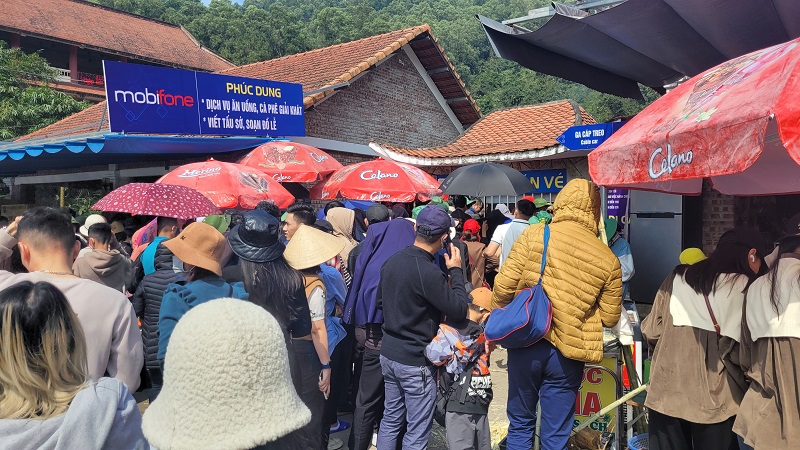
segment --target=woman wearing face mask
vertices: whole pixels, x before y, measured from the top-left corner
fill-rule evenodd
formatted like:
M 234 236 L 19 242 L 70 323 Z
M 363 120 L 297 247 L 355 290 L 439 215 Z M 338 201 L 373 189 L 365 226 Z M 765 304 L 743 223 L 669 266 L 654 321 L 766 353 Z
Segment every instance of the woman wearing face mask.
M 800 439 L 800 364 L 796 357 L 800 350 L 800 289 L 800 236 L 793 235 L 785 237 L 779 241 L 775 262 L 767 275 L 756 280 L 747 293 L 741 345 L 741 364 L 751 382 L 741 404 L 733 429 L 747 447 L 759 449 L 783 449 L 796 448 Z
M 208 224 L 196 222 L 189 225 L 175 238 L 166 241 L 162 244 L 183 262 L 184 269 L 187 273 L 186 280 L 168 285 L 163 296 L 159 316 L 158 328 L 159 332 L 158 352 L 157 356 L 162 365 L 167 351 L 170 338 L 176 324 L 190 309 L 198 305 L 217 298 L 234 298 L 247 300 L 248 296 L 243 283 L 239 282 L 229 284 L 221 277 L 222 269 L 220 262 L 227 244 L 224 236 L 216 229 Z
M 765 271 L 763 244 L 757 230 L 733 229 L 723 235 L 713 253 L 705 260 L 690 266 L 679 266 L 663 283 L 655 299 L 652 311 L 642 322 L 642 331 L 653 351 L 650 386 L 645 404 L 650 411 L 649 448 L 653 450 L 672 449 L 733 450 L 739 447 L 732 429 L 734 420 L 747 387 L 743 371 L 738 364 L 745 293 L 753 281 Z

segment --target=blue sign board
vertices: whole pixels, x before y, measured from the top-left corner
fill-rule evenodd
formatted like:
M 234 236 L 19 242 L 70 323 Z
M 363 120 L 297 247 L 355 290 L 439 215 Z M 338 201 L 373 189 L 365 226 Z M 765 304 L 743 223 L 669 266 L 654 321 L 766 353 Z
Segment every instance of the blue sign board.
M 537 170 L 521 171 L 521 173 L 529 179 L 534 188 L 531 192 L 535 193 L 556 193 L 561 191 L 567 183 L 567 173 L 566 169 L 557 169 L 555 170 Z
M 103 61 L 110 128 L 112 132 L 166 134 L 268 136 L 305 136 L 305 127 L 302 86 L 298 84 L 222 75 L 153 66 L 107 61 Z
M 611 122 L 609 123 L 596 124 L 575 126 L 568 128 L 563 134 L 556 138 L 559 143 L 571 150 L 590 150 L 596 148 L 601 144 L 626 122 Z

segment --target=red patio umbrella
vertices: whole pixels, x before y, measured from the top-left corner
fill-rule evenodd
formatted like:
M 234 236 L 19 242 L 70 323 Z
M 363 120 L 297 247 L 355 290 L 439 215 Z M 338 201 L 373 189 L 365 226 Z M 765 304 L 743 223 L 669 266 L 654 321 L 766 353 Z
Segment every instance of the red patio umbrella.
M 187 186 L 200 192 L 219 208 L 232 208 L 253 209 L 261 200 L 271 200 L 281 208 L 286 208 L 295 201 L 294 197 L 276 181 L 256 169 L 238 164 L 223 162 L 210 159 L 209 161 L 184 165 L 177 168 L 162 177 L 157 183 Z
M 291 142 L 271 142 L 257 147 L 241 160 L 240 164 L 255 168 L 271 176 L 278 182 L 294 182 L 307 183 L 314 182 L 343 167 L 341 163 L 325 152 L 313 146 Z
M 397 202 L 410 202 L 417 198 L 422 201 L 429 201 L 433 196 L 440 195 L 439 182 L 430 175 L 418 168 L 407 164 L 379 159 L 347 166 L 335 172 L 327 179 L 322 181 L 312 188 L 311 193 L 312 198 L 324 200 L 337 198 L 339 196 L 354 200 L 368 200 L 376 202 L 386 201 Z
M 715 190 L 728 195 L 766 195 L 800 193 L 800 61 L 800 39 L 730 60 L 685 82 L 646 108 L 589 155 L 589 169 L 592 179 L 600 185 L 650 190 L 682 194 L 701 194 L 703 178 L 709 178 Z
M 91 207 L 95 210 L 129 213 L 135 215 L 148 215 L 170 217 L 181 219 L 196 218 L 218 213 L 220 209 L 201 193 L 188 187 L 168 184 L 142 183 L 130 183 L 112 191 Z

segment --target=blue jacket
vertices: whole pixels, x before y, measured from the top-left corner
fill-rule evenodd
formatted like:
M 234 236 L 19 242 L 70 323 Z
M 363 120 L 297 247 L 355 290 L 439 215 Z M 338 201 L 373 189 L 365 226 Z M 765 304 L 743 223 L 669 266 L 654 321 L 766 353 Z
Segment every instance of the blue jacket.
M 176 324 L 191 308 L 211 300 L 230 297 L 247 300 L 248 296 L 243 283 L 239 282 L 229 284 L 217 275 L 186 283 L 180 282 L 168 285 L 163 296 L 160 309 L 158 327 L 159 331 L 158 354 L 158 359 L 163 361 L 170 338 Z
M 326 297 L 325 308 L 326 306 L 326 328 L 329 344 L 329 351 L 331 356 L 336 345 L 343 340 L 346 335 L 346 331 L 343 326 L 341 318 L 334 317 L 335 307 L 337 303 L 341 306 L 344 305 L 347 289 L 341 274 L 336 268 L 324 264 L 320 266 L 318 274 L 322 280 L 325 287 Z

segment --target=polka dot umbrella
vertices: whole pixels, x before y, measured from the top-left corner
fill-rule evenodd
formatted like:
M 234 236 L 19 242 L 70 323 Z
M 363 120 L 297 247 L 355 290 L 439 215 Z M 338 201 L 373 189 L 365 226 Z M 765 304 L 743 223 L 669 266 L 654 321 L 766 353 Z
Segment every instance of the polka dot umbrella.
M 131 183 L 118 188 L 108 194 L 95 204 L 92 209 L 103 211 L 129 213 L 135 215 L 147 215 L 169 217 L 184 219 L 202 217 L 220 212 L 219 208 L 202 194 L 194 189 L 182 186 L 151 183 Z

